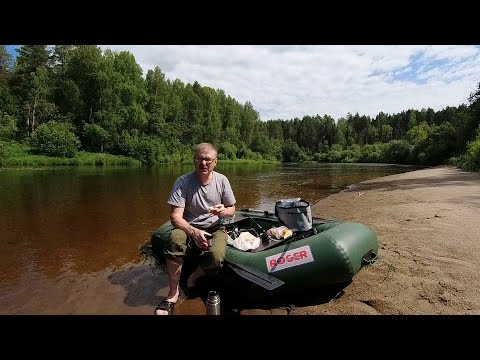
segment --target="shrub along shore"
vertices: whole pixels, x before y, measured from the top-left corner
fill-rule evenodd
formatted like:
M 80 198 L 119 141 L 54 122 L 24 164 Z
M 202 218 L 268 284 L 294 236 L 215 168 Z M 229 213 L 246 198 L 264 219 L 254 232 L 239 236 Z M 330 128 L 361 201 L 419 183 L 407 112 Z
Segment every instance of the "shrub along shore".
M 57 157 L 42 155 L 37 155 L 32 153 L 30 146 L 12 141 L 8 142 L 4 141 L 0 141 L 0 167 L 39 166 L 39 167 L 48 166 L 140 166 L 145 165 L 139 160 L 131 157 L 120 155 L 116 155 L 105 153 L 97 153 L 82 151 L 76 152 L 74 156 L 69 158 L 65 157 Z M 221 159 L 222 164 L 235 163 L 240 163 L 244 164 L 253 163 L 280 163 L 278 161 L 262 159 L 264 160 L 238 159 L 233 160 L 229 159 Z M 186 157 L 177 162 L 185 164 L 193 164 L 193 160 Z

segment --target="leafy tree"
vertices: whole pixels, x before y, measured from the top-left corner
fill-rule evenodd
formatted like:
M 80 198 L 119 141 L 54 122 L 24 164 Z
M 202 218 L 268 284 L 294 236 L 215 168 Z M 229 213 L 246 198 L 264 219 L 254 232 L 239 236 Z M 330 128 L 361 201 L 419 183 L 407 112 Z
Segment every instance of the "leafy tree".
M 480 83 L 479 83 L 476 90 L 469 96 L 469 100 L 470 116 L 466 118 L 465 124 L 463 128 L 464 128 L 465 137 L 467 141 L 475 139 L 476 130 L 480 129 Z
M 13 140 L 18 129 L 16 124 L 16 120 L 13 116 L 9 115 L 5 112 L 4 113 L 0 113 L 0 140 Z
M 101 88 L 103 87 L 100 69 L 102 61 L 102 53 L 99 47 L 91 45 L 82 45 L 73 47 L 68 55 L 64 64 L 66 69 L 65 78 L 65 87 L 68 89 L 66 93 L 75 95 L 63 107 L 69 111 L 72 111 L 75 115 L 73 122 L 75 127 L 79 132 L 83 127 L 84 122 L 90 123 L 94 121 L 95 116 L 98 111 L 102 110 Z
M 379 140 L 378 131 L 376 127 L 372 125 L 368 127 L 368 128 L 366 136 L 366 143 L 368 144 L 372 144 Z
M 449 123 L 447 122 L 437 126 L 433 126 L 427 138 L 419 143 L 415 148 L 414 154 L 415 160 L 422 164 L 432 165 L 445 163 L 447 159 L 453 155 L 457 146 L 456 132 L 454 127 Z
M 383 158 L 386 162 L 394 164 L 408 164 L 411 154 L 413 147 L 405 140 L 392 140 L 385 146 L 384 151 Z
M 148 125 L 148 132 L 154 134 L 160 134 L 168 116 L 168 110 L 169 86 L 165 79 L 165 75 L 158 66 L 153 70 L 148 70 L 146 77 L 146 90 L 147 100 L 146 109 Z
M 50 101 L 50 92 L 51 88 L 50 83 L 49 52 L 44 45 L 22 45 L 18 51 L 18 55 L 16 65 L 12 77 L 12 90 L 19 100 L 21 110 L 20 114 L 23 131 L 29 134 L 35 129 L 37 125 L 53 117 L 56 112 L 56 105 Z
M 212 143 L 218 143 L 221 138 L 222 129 L 221 108 L 221 101 L 214 89 L 207 87 L 203 87 L 200 93 L 200 97 L 203 104 L 203 123 L 202 130 L 204 141 Z
M 383 153 L 385 145 L 381 143 L 377 143 L 375 144 L 370 144 L 366 145 L 361 148 L 359 161 L 361 162 L 368 163 L 377 163 L 382 162 L 383 158 Z
M 98 79 L 101 85 L 99 91 L 101 108 L 102 116 L 95 119 L 103 128 L 108 130 L 115 139 L 124 130 L 128 130 L 132 135 L 136 129 L 140 134 L 144 133 L 147 128 L 147 117 L 144 108 L 147 98 L 145 83 L 142 77 L 142 71 L 139 65 L 135 61 L 133 55 L 127 52 L 116 53 L 107 49 L 99 65 Z
M 386 124 L 381 126 L 381 133 L 380 138 L 381 142 L 385 143 L 389 142 L 392 138 L 393 133 L 393 129 L 390 125 Z
M 267 128 L 267 132 L 270 138 L 274 139 L 283 140 L 284 140 L 284 136 L 283 132 L 282 121 L 280 120 L 269 120 L 266 122 Z
M 224 139 L 230 142 L 238 145 L 241 141 L 240 130 L 240 126 L 241 110 L 238 106 L 238 104 L 233 98 L 227 97 L 222 113 L 222 118 L 223 122 L 222 126 L 223 130 L 223 135 Z
M 473 141 L 468 143 L 467 148 L 467 150 L 465 156 L 465 160 L 464 167 L 469 170 L 474 171 L 480 171 L 480 131 L 478 137 L 477 135 L 477 139 Z
M 86 123 L 84 127 L 84 135 L 85 141 L 87 145 L 87 148 L 93 151 L 97 151 L 104 152 L 104 146 L 110 139 L 110 134 L 104 129 L 100 125 L 94 124 L 90 124 Z
M 81 123 L 82 120 L 80 114 L 82 114 L 83 108 L 83 103 L 81 90 L 75 80 L 71 75 L 73 73 L 71 59 L 75 55 L 76 47 L 72 45 L 56 45 L 53 50 L 52 58 L 52 77 L 53 87 L 52 92 L 53 100 L 58 109 L 59 112 L 65 120 L 77 126 Z
M 380 141 L 385 142 L 381 139 L 383 139 L 383 125 L 386 125 L 387 123 L 387 116 L 385 113 L 381 112 L 376 116 L 376 117 L 374 121 L 377 129 L 378 129 L 378 136 Z
M 261 123 L 259 113 L 254 109 L 252 104 L 248 100 L 244 106 L 242 110 L 240 122 L 240 128 L 239 130 L 241 139 L 247 144 L 251 144 L 255 128 L 255 124 Z M 266 136 L 266 128 L 262 127 L 263 130 Z
M 62 77 L 65 77 L 67 73 L 67 69 L 75 47 L 74 45 L 54 45 L 53 52 L 51 56 L 52 62 L 52 66 L 56 68 L 56 72 Z
M 431 132 L 431 127 L 425 122 L 423 122 L 411 128 L 407 133 L 407 139 L 411 144 L 416 145 L 426 140 Z
M 70 124 L 53 121 L 39 125 L 37 129 L 33 131 L 30 141 L 30 145 L 34 153 L 50 156 L 65 157 L 70 158 L 75 156 L 76 152 L 80 145 L 80 142 L 73 132 Z
M 54 103 L 49 101 L 50 87 L 47 67 L 39 66 L 36 71 L 33 77 L 32 90 L 27 101 L 24 102 L 24 107 L 27 118 L 27 125 L 30 124 L 31 130 L 32 132 L 36 127 L 39 124 L 50 119 L 54 118 L 57 113 L 57 109 Z
M 302 161 L 305 159 L 305 155 L 303 151 L 297 144 L 297 143 L 291 140 L 287 140 L 283 145 L 282 149 L 282 153 L 283 161 L 288 162 L 297 162 Z
M 317 125 L 315 119 L 309 116 L 305 116 L 297 125 L 297 131 L 296 138 L 294 139 L 299 146 L 309 150 L 308 152 L 311 154 L 318 150 L 319 138 L 320 137 L 317 131 L 318 126 Z
M 271 120 L 264 122 L 258 120 L 252 123 L 252 139 L 249 147 L 255 152 L 261 153 L 264 159 L 275 160 L 282 160 L 283 133 L 282 122 L 281 120 Z
M 330 148 L 330 150 L 325 154 L 319 154 L 315 157 L 320 161 L 333 162 L 333 163 L 340 162 L 343 160 L 343 149 L 341 145 L 339 144 L 333 144 Z
M 418 113 L 414 110 L 408 110 L 407 113 L 408 120 L 407 121 L 407 129 L 410 129 L 417 125 L 417 118 L 416 113 Z
M 13 66 L 13 61 L 12 57 L 8 52 L 6 49 L 6 45 L 0 45 L 0 84 L 7 84 L 9 79 L 10 79 L 12 66 Z
M 338 119 L 336 126 L 336 131 L 337 133 L 335 137 L 335 143 L 336 143 L 340 144 L 344 149 L 347 145 L 347 141 L 348 131 L 349 131 L 347 127 L 349 126 L 346 119 L 342 117 Z
M 18 113 L 17 108 L 18 108 L 15 103 L 15 99 L 12 94 L 10 88 L 10 82 L 12 74 L 12 70 L 13 62 L 11 55 L 7 51 L 5 45 L 0 45 L 0 113 L 5 112 L 11 115 L 15 115 Z
M 435 122 L 435 111 L 433 109 L 429 108 L 426 111 L 425 117 L 425 121 L 430 125 L 433 125 Z
M 228 142 L 224 142 L 220 145 L 219 150 L 219 158 L 222 159 L 228 159 L 235 160 L 236 158 L 237 148 L 235 145 Z
M 344 150 L 342 155 L 343 157 L 343 162 L 350 163 L 354 163 L 358 162 L 361 156 L 361 146 L 357 144 L 354 144 L 350 146 L 345 150 Z

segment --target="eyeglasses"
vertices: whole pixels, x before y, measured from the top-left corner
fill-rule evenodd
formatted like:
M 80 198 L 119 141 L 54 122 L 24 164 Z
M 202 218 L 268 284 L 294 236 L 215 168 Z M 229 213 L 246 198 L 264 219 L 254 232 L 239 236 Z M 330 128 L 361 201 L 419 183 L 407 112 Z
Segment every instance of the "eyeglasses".
M 195 160 L 196 162 L 201 163 L 202 163 L 204 160 L 207 165 L 211 164 L 215 159 L 216 161 L 216 158 L 212 159 L 208 158 L 200 158 L 196 157 Z

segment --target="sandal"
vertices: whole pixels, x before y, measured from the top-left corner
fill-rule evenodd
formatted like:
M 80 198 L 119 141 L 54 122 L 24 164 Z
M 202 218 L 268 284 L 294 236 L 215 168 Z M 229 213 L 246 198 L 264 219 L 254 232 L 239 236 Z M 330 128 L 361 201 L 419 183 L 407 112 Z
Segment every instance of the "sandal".
M 176 303 L 165 300 L 164 300 L 155 308 L 154 315 L 157 315 L 157 310 L 163 310 L 168 312 L 167 316 L 168 315 L 172 315 L 171 314 L 175 307 L 175 304 Z

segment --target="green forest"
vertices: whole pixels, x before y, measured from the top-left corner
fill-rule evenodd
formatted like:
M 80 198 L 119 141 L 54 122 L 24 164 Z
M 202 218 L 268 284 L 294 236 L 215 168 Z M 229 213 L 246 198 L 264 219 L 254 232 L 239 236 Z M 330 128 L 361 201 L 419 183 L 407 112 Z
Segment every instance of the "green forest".
M 303 118 L 262 120 L 250 102 L 241 104 L 222 90 L 203 86 L 197 82 L 186 84 L 179 79 L 169 80 L 158 66 L 144 74 L 133 55 L 128 52 L 103 51 L 95 45 L 58 45 L 51 47 L 44 45 L 21 45 L 15 61 L 6 50 L 6 45 L 0 45 L 0 166 L 37 165 L 151 165 L 163 163 L 192 162 L 193 145 L 202 142 L 210 142 L 219 148 L 219 160 L 240 161 L 296 162 L 307 161 L 330 162 L 358 162 L 427 165 L 452 164 L 471 171 L 480 171 L 480 84 L 472 92 L 467 104 L 461 104 L 438 111 L 431 109 L 409 109 L 396 114 L 379 113 L 375 118 L 354 113 L 336 120 L 328 115 L 298 115 Z

